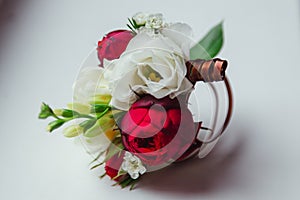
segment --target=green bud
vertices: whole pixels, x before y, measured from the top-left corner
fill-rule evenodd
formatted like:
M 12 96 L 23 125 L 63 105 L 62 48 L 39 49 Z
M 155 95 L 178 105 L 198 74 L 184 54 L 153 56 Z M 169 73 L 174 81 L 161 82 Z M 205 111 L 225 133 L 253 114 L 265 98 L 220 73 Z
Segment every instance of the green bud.
M 62 116 L 66 118 L 75 117 L 73 116 L 78 116 L 81 115 L 77 112 L 72 110 L 67 109 L 63 109 L 62 112 Z
M 75 111 L 82 114 L 89 114 L 91 110 L 91 106 L 90 105 L 77 102 L 72 102 L 74 103 L 70 103 L 66 106 L 70 109 L 74 111 L 73 112 Z
M 80 126 L 76 124 L 77 125 L 72 125 L 68 127 L 63 130 L 63 134 L 64 136 L 69 138 L 79 136 L 82 132 L 83 134 L 83 128 Z
M 75 116 L 79 116 L 80 114 L 77 112 L 72 110 L 66 109 L 55 109 L 53 112 L 56 114 L 54 115 L 61 116 L 66 118 L 70 118 Z
M 38 115 L 39 119 L 45 119 L 51 116 L 54 116 L 55 118 L 55 115 L 53 111 L 47 104 L 43 103 L 42 103 L 39 115 L 39 117 Z
M 62 116 L 62 109 L 54 109 L 53 111 L 56 116 Z
M 51 132 L 56 129 L 63 125 L 65 122 L 65 121 L 61 119 L 57 119 L 57 120 L 50 122 L 47 127 L 47 131 Z

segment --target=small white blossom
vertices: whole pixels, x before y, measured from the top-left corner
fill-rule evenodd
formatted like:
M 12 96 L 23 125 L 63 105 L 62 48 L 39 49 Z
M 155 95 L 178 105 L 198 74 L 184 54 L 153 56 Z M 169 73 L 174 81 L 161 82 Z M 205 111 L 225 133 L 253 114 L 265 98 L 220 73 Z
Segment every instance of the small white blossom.
M 140 13 L 136 13 L 132 18 L 135 22 L 136 24 L 142 26 L 143 24 L 144 26 L 147 20 L 149 15 L 145 13 L 139 12 Z
M 124 158 L 124 160 L 121 166 L 121 169 L 128 173 L 131 177 L 133 179 L 137 179 L 139 176 L 139 174 L 143 175 L 146 171 L 146 169 L 143 165 L 140 159 L 137 157 L 128 152 L 126 152 Z
M 159 29 L 164 27 L 163 15 L 161 14 L 152 14 L 148 16 L 145 26 L 146 28 Z

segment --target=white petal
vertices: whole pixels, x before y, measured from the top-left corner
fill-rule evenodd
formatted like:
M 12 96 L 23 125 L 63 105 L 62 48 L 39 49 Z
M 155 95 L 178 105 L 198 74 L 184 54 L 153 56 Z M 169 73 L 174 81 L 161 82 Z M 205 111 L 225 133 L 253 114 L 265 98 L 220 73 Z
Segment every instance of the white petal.
M 142 165 L 139 169 L 139 173 L 142 174 L 144 174 L 146 172 L 146 168 L 143 166 Z
M 73 93 L 74 101 L 80 102 L 83 103 L 87 103 L 90 98 L 96 94 L 110 94 L 110 92 L 108 88 L 108 84 L 107 80 L 104 79 L 103 72 L 103 68 L 97 67 L 87 67 L 80 70 L 78 77 L 73 85 Z
M 132 179 L 137 179 L 139 177 L 139 173 L 129 173 Z
M 182 50 L 187 60 L 189 57 L 189 51 L 190 49 L 195 43 L 192 37 L 192 30 L 190 26 L 184 23 L 176 23 L 171 25 L 167 28 L 165 28 L 162 30 L 162 34 L 163 34 L 175 42 Z
M 82 143 L 88 151 L 88 152 L 92 154 L 97 153 L 104 151 L 110 146 L 111 142 L 105 135 L 106 134 L 101 134 L 97 136 L 92 138 L 89 138 L 82 136 L 81 141 Z
M 117 82 L 114 89 L 113 88 L 112 96 L 111 105 L 122 110 L 128 110 L 132 103 L 136 101 L 137 99 L 136 95 L 135 94 L 131 89 L 130 87 L 132 86 L 139 85 L 143 85 L 143 81 L 136 75 L 136 70 L 132 70 L 122 77 L 121 79 L 117 80 Z

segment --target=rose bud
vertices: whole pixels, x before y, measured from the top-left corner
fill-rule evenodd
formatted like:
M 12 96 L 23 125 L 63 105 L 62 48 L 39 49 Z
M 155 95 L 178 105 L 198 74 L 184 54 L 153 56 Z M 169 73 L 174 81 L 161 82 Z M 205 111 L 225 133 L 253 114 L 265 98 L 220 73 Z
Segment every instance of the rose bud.
M 126 175 L 122 175 L 118 177 L 118 172 L 120 168 L 122 163 L 123 163 L 124 152 L 123 150 L 121 154 L 117 153 L 109 159 L 106 161 L 105 166 L 106 176 L 107 174 L 110 178 L 116 180 L 114 181 L 118 181 L 124 177 Z
M 134 103 L 129 110 L 124 116 L 119 126 L 120 126 L 123 144 L 126 150 L 134 154 L 141 159 L 141 160 L 146 167 L 153 166 L 153 167 L 165 165 L 175 161 L 190 147 L 196 137 L 196 133 L 194 123 L 191 112 L 189 110 L 183 98 L 176 98 L 172 99 L 168 97 L 165 97 L 161 99 L 157 99 L 151 95 L 147 95 Z
M 133 37 L 134 36 L 132 32 L 127 30 L 117 30 L 109 33 L 100 41 L 98 43 L 97 51 L 99 60 L 101 61 L 100 66 L 104 67 L 103 66 L 103 59 L 111 60 L 119 58 L 126 48 L 129 42 Z

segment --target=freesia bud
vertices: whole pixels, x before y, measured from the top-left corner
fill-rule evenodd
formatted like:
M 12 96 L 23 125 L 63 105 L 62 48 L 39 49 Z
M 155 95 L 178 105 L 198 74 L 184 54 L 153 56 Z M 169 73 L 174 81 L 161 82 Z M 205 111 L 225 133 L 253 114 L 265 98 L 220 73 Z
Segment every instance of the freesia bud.
M 62 109 L 54 109 L 53 111 L 56 116 L 62 116 Z
M 84 114 L 89 114 L 91 110 L 91 106 L 90 105 L 77 102 L 72 102 L 74 103 L 69 103 L 67 106 L 68 108 L 73 110 L 79 113 Z
M 57 119 L 57 120 L 50 122 L 47 127 L 47 131 L 51 132 L 56 129 L 63 125 L 65 122 L 65 121 L 61 119 Z
M 64 136 L 69 138 L 79 136 L 82 132 L 83 134 L 83 128 L 80 126 L 76 124 L 77 125 L 72 125 L 68 127 L 63 130 L 63 134 Z
M 55 113 L 54 115 L 53 111 L 47 104 L 43 103 L 42 103 L 39 115 L 39 119 L 45 119 L 51 116 L 55 116 Z

